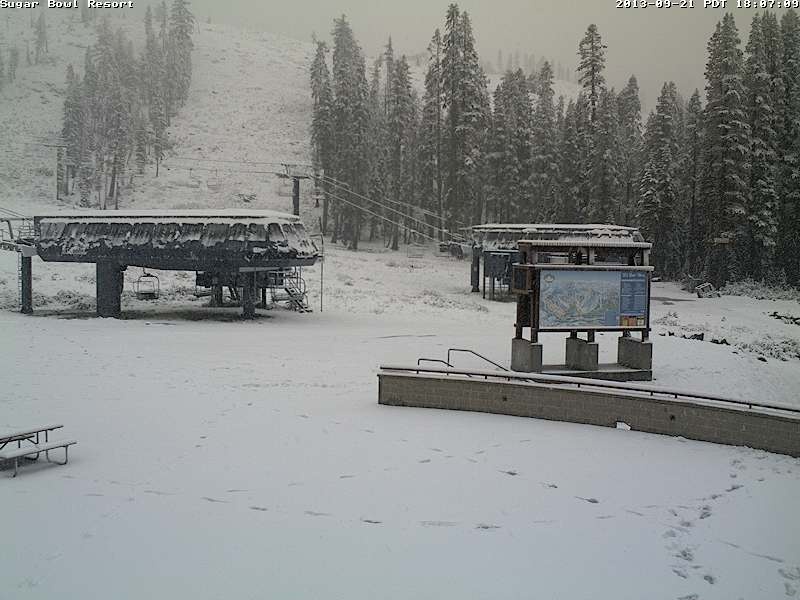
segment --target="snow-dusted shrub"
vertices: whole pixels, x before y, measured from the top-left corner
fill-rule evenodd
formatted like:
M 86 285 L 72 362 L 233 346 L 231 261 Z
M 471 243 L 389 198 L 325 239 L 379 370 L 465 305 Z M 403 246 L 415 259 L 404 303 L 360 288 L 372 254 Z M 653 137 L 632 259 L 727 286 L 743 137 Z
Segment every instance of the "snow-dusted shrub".
M 747 279 L 742 281 L 728 284 L 720 290 L 723 295 L 752 297 L 750 298 L 765 300 L 791 300 L 800 302 L 800 289 L 795 288 L 785 285 L 770 285 L 763 282 L 759 282 L 751 279 Z

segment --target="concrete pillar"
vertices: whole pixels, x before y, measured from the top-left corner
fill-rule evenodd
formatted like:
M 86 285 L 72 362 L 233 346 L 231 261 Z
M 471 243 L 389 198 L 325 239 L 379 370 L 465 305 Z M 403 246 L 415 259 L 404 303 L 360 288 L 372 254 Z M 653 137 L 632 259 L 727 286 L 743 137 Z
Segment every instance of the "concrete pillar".
M 26 314 L 33 314 L 32 291 L 32 257 L 20 256 L 21 264 L 21 270 L 20 274 L 21 280 L 21 296 L 20 300 L 21 304 L 21 313 Z
M 121 314 L 121 295 L 124 281 L 123 274 L 125 267 L 109 262 L 98 262 L 96 265 L 96 293 L 97 315 L 101 317 L 109 317 L 118 318 Z
M 253 319 L 256 315 L 256 306 L 255 306 L 257 294 L 255 283 L 257 273 L 251 272 L 240 274 L 240 276 L 244 282 L 243 287 L 242 302 L 243 314 L 243 318 L 248 319 Z
M 514 338 L 512 341 L 512 353 L 511 370 L 519 372 L 542 372 L 542 344 L 533 343 L 523 338 Z
M 618 339 L 618 363 L 629 368 L 644 370 L 652 370 L 652 342 L 648 341 L 641 341 L 629 336 L 623 336 Z
M 599 345 L 595 342 L 591 342 L 575 337 L 570 336 L 566 340 L 566 366 L 571 369 L 586 371 L 597 371 L 598 367 Z
M 471 278 L 471 292 L 480 292 L 480 268 L 481 248 L 477 246 L 473 246 L 472 249 Z

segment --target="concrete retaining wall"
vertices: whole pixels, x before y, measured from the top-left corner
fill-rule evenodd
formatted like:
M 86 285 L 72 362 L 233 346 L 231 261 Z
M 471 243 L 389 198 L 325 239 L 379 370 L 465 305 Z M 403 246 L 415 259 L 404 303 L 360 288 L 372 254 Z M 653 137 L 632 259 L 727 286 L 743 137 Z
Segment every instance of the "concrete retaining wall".
M 473 411 L 613 427 L 620 421 L 630 425 L 632 430 L 683 437 L 689 439 L 756 448 L 800 458 L 800 417 L 773 414 L 769 411 L 740 409 L 700 403 L 655 398 L 639 394 L 603 391 L 591 391 L 565 386 L 472 379 L 410 373 L 384 372 L 379 374 L 379 403 L 386 405 Z

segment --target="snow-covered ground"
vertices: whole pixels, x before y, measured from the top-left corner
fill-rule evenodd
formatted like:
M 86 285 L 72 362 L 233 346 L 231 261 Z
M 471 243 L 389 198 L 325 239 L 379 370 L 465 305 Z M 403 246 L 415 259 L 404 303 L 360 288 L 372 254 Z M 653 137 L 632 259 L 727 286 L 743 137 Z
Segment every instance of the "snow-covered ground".
M 409 363 L 421 356 L 443 357 L 448 347 L 469 347 L 507 364 L 513 330 L 513 304 L 488 302 L 468 293 L 468 263 L 430 255 L 420 259 L 374 247 L 355 253 L 327 245 L 324 311 L 303 315 L 279 309 L 263 312 L 255 323 L 240 322 L 237 309 L 208 309 L 192 296 L 189 275 L 164 275 L 165 300 L 147 304 L 127 296 L 125 321 L 92 319 L 92 268 L 35 263 L 36 286 L 51 303 L 35 317 L 0 312 L 2 348 L 0 429 L 54 421 L 66 424 L 63 435 L 79 439 L 68 467 L 30 466 L 0 485 L 0 503 L 6 511 L 5 539 L 14 541 L 0 565 L 0 598 L 111 597 L 482 598 L 566 597 L 571 598 L 780 598 L 800 590 L 800 538 L 795 508 L 800 494 L 800 460 L 763 452 L 625 431 L 499 416 L 377 406 L 377 369 L 380 362 Z M 654 335 L 656 383 L 747 398 L 798 403 L 800 360 L 766 360 L 732 346 Z M 672 323 L 674 316 L 692 333 L 698 323 L 734 342 L 762 332 L 798 339 L 800 329 L 767 316 L 774 310 L 798 313 L 798 306 L 736 298 L 698 300 L 671 285 L 655 285 L 654 318 Z M 563 339 L 546 335 L 545 358 L 562 359 Z M 305 271 L 317 307 L 319 267 Z M 10 279 L 15 265 L 11 253 L 0 258 L 4 278 Z M 86 307 L 69 304 L 69 291 L 85 294 Z M 613 352 L 613 336 L 602 336 L 603 353 Z M 655 331 L 682 330 L 665 323 Z
M 68 466 L 26 465 L 16 480 L 0 471 L 0 502 L 4 515 L 0 600 L 68 598 L 364 598 L 467 598 L 776 599 L 800 594 L 800 460 L 769 453 L 635 432 L 500 416 L 378 406 L 376 373 L 380 363 L 412 363 L 420 356 L 443 358 L 448 347 L 470 347 L 507 365 L 514 320 L 514 304 L 485 301 L 468 291 L 469 264 L 432 253 L 418 259 L 368 243 L 357 253 L 326 244 L 324 312 L 318 311 L 320 266 L 305 270 L 315 312 L 305 315 L 278 309 L 261 312 L 256 322 L 241 322 L 238 309 L 210 309 L 194 296 L 193 273 L 162 273 L 162 299 L 148 304 L 125 294 L 123 320 L 93 319 L 93 266 L 34 263 L 35 317 L 16 314 L 16 255 L 0 252 L 0 430 L 53 422 L 65 424 L 62 436 L 78 439 Z M 254 161 L 304 160 L 307 155 L 307 44 L 205 24 L 198 35 L 192 96 L 170 133 L 177 145 L 166 166 L 182 164 L 181 155 Z M 699 300 L 670 284 L 655 284 L 653 305 L 655 384 L 800 406 L 800 326 L 770 316 L 771 312 L 800 317 L 800 303 L 730 297 Z M 274 179 L 258 174 L 191 172 L 176 168 L 140 180 L 123 202 L 127 208 L 243 207 L 239 194 L 256 196 L 248 208 L 287 208 Z M 7 100 L 34 102 L 36 88 L 47 101 L 39 121 L 19 113 L 25 135 L 57 130 L 57 90 L 51 93 L 44 68 L 32 67 L 25 73 L 29 93 L 2 91 L 2 134 L 17 137 Z M 0 204 L 28 212 L 51 207 L 47 177 L 27 167 L 0 171 Z M 544 336 L 546 363 L 563 361 L 563 336 Z M 613 359 L 616 336 L 600 336 L 602 361 Z M 305 194 L 303 209 L 308 223 L 317 220 Z M 142 271 L 128 269 L 126 289 Z

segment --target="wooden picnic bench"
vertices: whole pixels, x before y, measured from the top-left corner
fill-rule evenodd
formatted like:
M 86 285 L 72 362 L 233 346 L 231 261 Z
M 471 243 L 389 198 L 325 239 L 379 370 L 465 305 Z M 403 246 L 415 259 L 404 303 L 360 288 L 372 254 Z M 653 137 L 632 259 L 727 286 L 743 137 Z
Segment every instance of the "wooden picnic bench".
M 21 430 L 0 434 L 0 463 L 14 460 L 14 472 L 12 477 L 17 477 L 19 458 L 28 458 L 32 460 L 38 460 L 40 454 L 44 452 L 48 462 L 62 465 L 68 463 L 68 447 L 77 443 L 73 440 L 61 441 L 50 441 L 49 433 L 64 426 L 56 424 Z M 65 460 L 61 462 L 49 459 L 49 451 L 63 447 L 65 454 Z M 17 447 L 5 449 L 9 444 L 16 442 Z M 45 437 L 42 444 L 41 437 Z
M 43 444 L 34 444 L 8 451 L 0 452 L 0 461 L 14 461 L 14 472 L 12 477 L 17 477 L 19 458 L 36 456 L 32 460 L 37 460 L 40 453 L 45 452 L 46 461 L 61 465 L 67 464 L 69 446 L 78 443 L 72 439 L 67 441 L 60 441 L 50 442 Z M 59 448 L 63 448 L 65 452 L 65 458 L 63 462 L 49 459 L 49 452 Z

